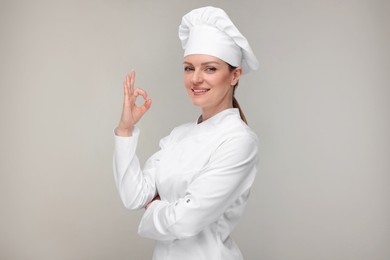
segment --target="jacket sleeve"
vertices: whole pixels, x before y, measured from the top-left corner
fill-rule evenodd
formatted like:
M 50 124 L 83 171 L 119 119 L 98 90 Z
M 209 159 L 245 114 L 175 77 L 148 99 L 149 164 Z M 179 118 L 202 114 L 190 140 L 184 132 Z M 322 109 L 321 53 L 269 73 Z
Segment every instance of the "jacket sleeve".
M 115 145 L 113 159 L 113 170 L 115 182 L 118 191 L 121 199 L 125 207 L 129 209 L 139 209 L 145 207 L 146 204 L 153 199 L 157 192 L 155 182 L 155 170 L 162 152 L 161 150 L 148 159 L 143 170 L 142 170 L 138 159 L 135 153 L 140 131 L 136 126 L 131 137 L 126 137 L 114 136 L 115 140 Z M 160 142 L 161 145 L 164 142 Z
M 218 220 L 231 205 L 240 198 L 240 196 L 249 191 L 256 174 L 257 156 L 258 150 L 256 137 L 249 135 L 233 136 L 221 144 L 211 157 L 207 166 L 189 186 L 184 197 L 175 202 L 169 203 L 165 201 L 156 201 L 152 202 L 146 211 L 141 221 L 138 232 L 141 236 L 157 240 L 168 240 L 181 239 L 193 236 L 199 233 L 208 225 Z

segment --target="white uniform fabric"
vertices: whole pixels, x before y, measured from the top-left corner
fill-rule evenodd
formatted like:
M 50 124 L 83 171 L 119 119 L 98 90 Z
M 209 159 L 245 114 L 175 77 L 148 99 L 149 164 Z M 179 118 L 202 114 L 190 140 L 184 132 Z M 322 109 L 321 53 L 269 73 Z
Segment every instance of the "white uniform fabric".
M 188 123 L 174 129 L 171 134 L 160 141 L 161 150 L 156 153 L 146 162 L 142 170 L 135 153 L 139 133 L 139 129 L 135 128 L 131 137 L 123 137 L 115 136 L 114 165 L 114 175 L 118 191 L 126 209 L 142 209 L 158 193 L 162 199 L 152 202 L 142 217 L 138 232 L 143 237 L 157 240 L 153 260 L 236 260 L 243 259 L 239 249 L 230 237 L 231 232 L 240 219 L 249 195 L 250 189 L 256 174 L 258 152 L 256 135 L 240 118 L 238 109 L 232 108 L 221 112 L 201 123 Z

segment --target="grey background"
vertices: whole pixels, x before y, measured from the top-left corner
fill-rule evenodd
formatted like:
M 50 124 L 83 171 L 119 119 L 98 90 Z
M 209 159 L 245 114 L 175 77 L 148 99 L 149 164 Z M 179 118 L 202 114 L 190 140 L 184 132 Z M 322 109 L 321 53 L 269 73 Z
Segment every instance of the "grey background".
M 246 259 L 289 260 L 320 259 L 335 260 L 390 260 L 389 154 L 390 150 L 389 83 L 389 1 L 330 0 L 188 1 L 179 0 L 157 1 L 42 1 L 0 1 L 0 123 L 0 259 L 57 259 L 151 259 L 153 242 L 139 237 L 136 232 L 142 212 L 131 212 L 124 209 L 115 190 L 112 173 L 113 128 L 118 124 L 122 103 L 122 82 L 125 74 L 133 68 L 138 72 L 136 85 L 147 90 L 153 100 L 152 108 L 141 122 L 142 134 L 138 151 L 142 162 L 158 148 L 158 140 L 169 133 L 174 126 L 193 120 L 201 113 L 187 98 L 182 81 L 182 50 L 176 33 L 182 15 L 194 8 L 209 5 L 222 7 L 249 40 L 261 63 L 261 69 L 242 78 L 237 95 L 251 126 L 260 138 L 260 168 L 246 212 L 234 235 Z

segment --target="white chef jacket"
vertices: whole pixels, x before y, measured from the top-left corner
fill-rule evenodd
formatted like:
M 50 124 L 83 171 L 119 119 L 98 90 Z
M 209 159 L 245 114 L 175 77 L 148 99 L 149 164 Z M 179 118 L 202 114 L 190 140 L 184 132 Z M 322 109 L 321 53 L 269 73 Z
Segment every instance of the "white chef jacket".
M 159 193 L 161 200 L 154 200 L 145 212 L 141 220 L 138 231 L 140 236 L 156 240 L 153 260 L 236 260 L 243 259 L 239 249 L 230 237 L 232 231 L 242 214 L 253 182 L 256 174 L 258 148 L 256 135 L 240 118 L 238 109 L 231 107 L 198 124 L 195 122 L 182 125 L 176 128 L 166 137 L 160 141 L 160 150 L 147 160 L 142 170 L 135 152 L 140 131 L 136 126 L 131 137 L 123 137 L 115 136 L 115 145 L 113 167 L 115 180 L 119 194 L 126 208 L 131 209 L 141 209 Z

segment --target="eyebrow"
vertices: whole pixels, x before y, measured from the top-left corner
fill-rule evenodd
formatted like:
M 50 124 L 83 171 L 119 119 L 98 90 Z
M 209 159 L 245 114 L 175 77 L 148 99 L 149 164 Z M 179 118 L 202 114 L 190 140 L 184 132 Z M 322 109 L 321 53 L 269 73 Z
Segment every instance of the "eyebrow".
M 202 66 L 211 64 L 215 64 L 220 65 L 220 63 L 216 61 L 211 61 L 207 62 L 201 63 Z M 194 65 L 192 63 L 184 61 L 183 64 L 192 65 Z

